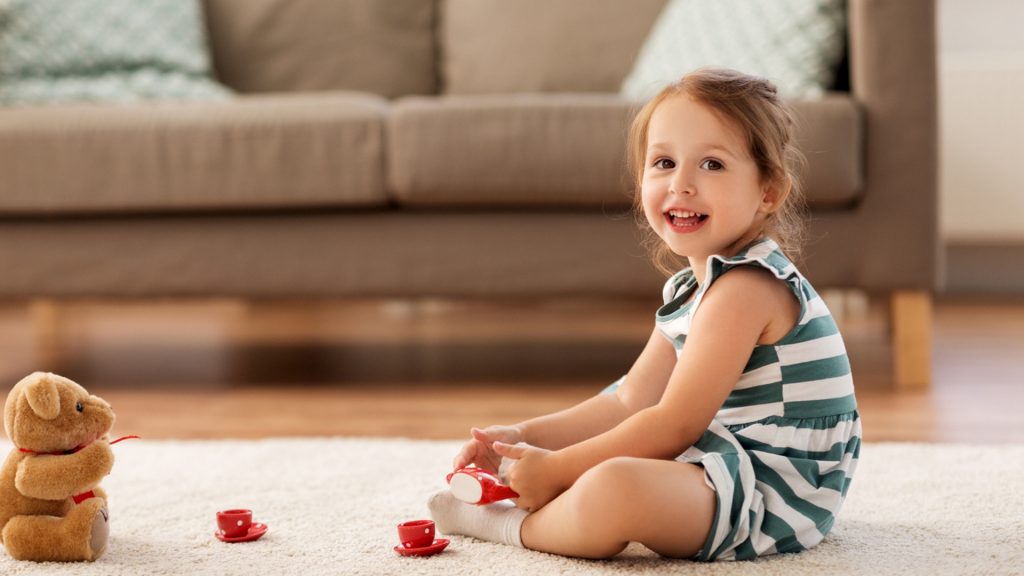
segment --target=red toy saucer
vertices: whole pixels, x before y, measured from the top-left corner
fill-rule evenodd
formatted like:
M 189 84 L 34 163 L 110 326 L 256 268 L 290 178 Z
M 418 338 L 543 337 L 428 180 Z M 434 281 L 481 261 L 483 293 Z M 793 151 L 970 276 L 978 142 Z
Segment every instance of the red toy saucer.
M 445 539 L 435 539 L 431 545 L 417 548 L 405 548 L 401 545 L 394 546 L 394 551 L 403 556 L 430 556 L 439 553 L 444 550 L 449 543 L 449 540 Z
M 250 526 L 247 533 L 244 535 L 236 537 L 226 537 L 221 530 L 214 533 L 215 537 L 224 542 L 230 543 L 247 542 L 258 540 L 261 537 L 266 533 L 268 528 L 266 524 L 254 522 Z

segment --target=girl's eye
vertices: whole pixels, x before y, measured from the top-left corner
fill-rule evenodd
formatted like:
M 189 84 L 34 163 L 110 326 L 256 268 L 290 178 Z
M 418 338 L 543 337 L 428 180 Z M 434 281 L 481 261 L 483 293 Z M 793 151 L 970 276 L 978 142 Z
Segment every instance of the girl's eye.
M 714 159 L 707 159 L 701 163 L 700 168 L 707 170 L 714 171 L 718 171 L 724 169 L 724 165 L 720 162 Z
M 660 169 L 670 169 L 675 167 L 675 164 L 670 160 L 665 158 L 661 158 L 654 162 L 653 166 Z

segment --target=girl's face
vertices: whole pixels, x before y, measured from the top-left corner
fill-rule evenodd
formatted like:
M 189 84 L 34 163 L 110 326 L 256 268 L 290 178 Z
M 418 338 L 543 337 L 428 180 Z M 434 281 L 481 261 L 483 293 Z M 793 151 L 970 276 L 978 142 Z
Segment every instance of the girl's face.
M 744 135 L 731 123 L 724 121 L 709 107 L 684 94 L 668 98 L 657 106 L 650 120 L 641 191 L 644 213 L 653 230 L 677 255 L 700 259 L 715 254 L 732 256 L 760 234 L 764 218 L 773 207 L 770 200 L 773 196 L 768 186 L 761 182 L 759 170 L 750 154 Z

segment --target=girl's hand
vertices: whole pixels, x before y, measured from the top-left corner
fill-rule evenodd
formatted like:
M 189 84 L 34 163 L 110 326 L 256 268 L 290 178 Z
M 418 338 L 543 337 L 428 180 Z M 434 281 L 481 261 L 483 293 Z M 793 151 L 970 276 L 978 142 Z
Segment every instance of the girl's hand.
M 569 487 L 564 478 L 564 468 L 560 466 L 552 451 L 538 448 L 522 442 L 514 445 L 501 442 L 493 442 L 493 449 L 497 454 L 516 460 L 508 469 L 508 480 L 510 487 L 520 495 L 515 504 L 520 508 L 532 513 L 541 508 Z
M 453 464 L 455 469 L 463 468 L 471 463 L 497 476 L 502 457 L 493 450 L 492 445 L 498 441 L 510 444 L 515 444 L 522 441 L 522 432 L 517 426 L 499 426 L 495 425 L 483 429 L 475 428 L 470 429 L 473 439 L 466 443 L 455 458 Z

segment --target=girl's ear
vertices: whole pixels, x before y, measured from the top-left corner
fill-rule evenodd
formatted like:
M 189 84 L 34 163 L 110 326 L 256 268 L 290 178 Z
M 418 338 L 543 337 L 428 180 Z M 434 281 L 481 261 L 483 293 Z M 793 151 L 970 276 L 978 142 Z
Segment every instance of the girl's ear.
M 792 188 L 792 179 L 788 176 L 780 181 L 767 183 L 763 189 L 761 205 L 761 211 L 767 214 L 771 214 L 777 211 L 784 203 Z

